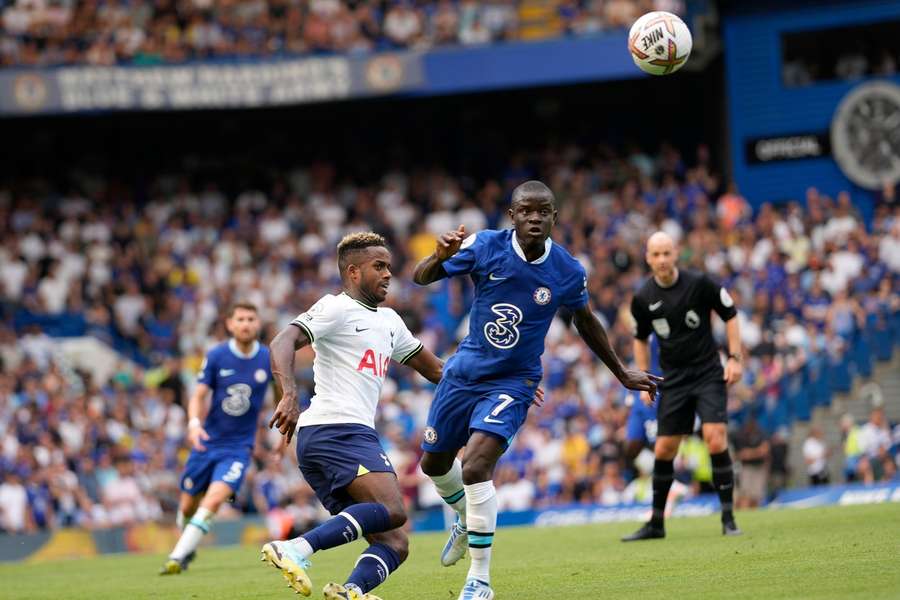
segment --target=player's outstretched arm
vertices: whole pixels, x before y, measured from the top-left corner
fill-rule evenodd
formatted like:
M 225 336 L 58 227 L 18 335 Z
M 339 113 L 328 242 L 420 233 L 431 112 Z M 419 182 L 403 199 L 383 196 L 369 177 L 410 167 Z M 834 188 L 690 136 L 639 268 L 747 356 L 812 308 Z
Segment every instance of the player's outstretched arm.
M 460 225 L 458 229 L 441 235 L 437 240 L 435 252 L 418 263 L 414 270 L 413 278 L 414 282 L 420 285 L 427 285 L 448 276 L 442 265 L 443 261 L 449 258 L 458 252 L 466 234 L 464 225 Z
M 297 396 L 296 382 L 294 378 L 294 362 L 295 352 L 310 343 L 309 339 L 300 327 L 292 324 L 280 331 L 270 343 L 270 354 L 271 368 L 276 387 L 281 390 L 281 397 L 269 422 L 269 428 L 276 427 L 282 435 L 286 436 L 286 444 L 290 443 L 295 431 L 300 412 Z
M 439 383 L 442 376 L 443 361 L 435 355 L 429 350 L 423 347 L 418 353 L 408 360 L 405 364 L 415 370 L 429 381 L 435 384 Z
M 641 391 L 647 391 L 651 396 L 655 395 L 658 382 L 662 381 L 662 378 L 642 371 L 627 369 L 618 357 L 612 347 L 601 323 L 593 313 L 589 303 L 574 311 L 574 324 L 580 336 L 595 354 L 612 372 L 626 388 Z

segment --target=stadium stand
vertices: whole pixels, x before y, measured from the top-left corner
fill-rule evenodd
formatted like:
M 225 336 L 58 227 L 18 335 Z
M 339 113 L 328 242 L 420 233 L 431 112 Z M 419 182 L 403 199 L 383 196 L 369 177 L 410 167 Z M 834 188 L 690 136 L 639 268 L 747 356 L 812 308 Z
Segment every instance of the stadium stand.
M 492 178 L 476 182 L 439 169 L 387 170 L 364 184 L 337 177 L 335 165 L 319 160 L 232 192 L 188 172 L 156 174 L 134 189 L 109 180 L 85 180 L 81 191 L 58 189 L 49 180 L 9 181 L 0 191 L 2 318 L 0 329 L 0 459 L 4 530 L 13 532 L 73 525 L 99 527 L 158 518 L 176 506 L 178 467 L 185 457 L 183 401 L 206 348 L 226 336 L 218 313 L 233 299 L 249 299 L 261 307 L 267 338 L 322 294 L 338 287 L 333 246 L 347 232 L 372 228 L 386 235 L 394 250 L 396 275 L 388 300 L 428 347 L 445 354 L 464 333 L 469 289 L 457 281 L 426 290 L 412 285 L 408 272 L 415 260 L 431 252 L 434 235 L 464 223 L 469 231 L 505 226 L 505 203 L 510 187 L 532 176 L 548 181 L 557 194 L 562 219 L 556 233 L 589 270 L 592 301 L 622 356 L 630 357 L 629 297 L 643 275 L 642 242 L 653 229 L 664 229 L 683 242 L 680 262 L 716 273 L 734 293 L 748 357 L 744 381 L 731 391 L 729 406 L 735 433 L 754 420 L 770 446 L 770 487 L 786 485 L 789 447 L 803 443 L 807 424 L 817 413 L 833 432 L 843 394 L 895 359 L 900 336 L 900 208 L 887 193 L 870 224 L 862 222 L 848 193 L 829 198 L 811 186 L 804 201 L 754 210 L 732 185 L 723 191 L 703 145 L 688 158 L 668 144 L 655 153 L 580 146 L 573 142 L 520 152 Z M 498 496 L 506 509 L 575 502 L 615 504 L 635 494 L 626 488 L 631 473 L 622 456 L 624 391 L 559 318 L 551 330 L 544 359 L 547 403 L 534 411 L 498 472 Z M 431 395 L 428 386 L 397 366 L 382 399 L 379 425 L 410 505 L 424 508 L 441 502 L 416 472 L 418 440 Z M 273 456 L 274 438 L 263 430 L 254 468 L 234 508 L 301 524 L 317 520 L 319 508 L 290 459 Z M 859 407 L 845 424 L 850 478 L 890 477 L 897 456 L 900 431 Z M 97 360 L 60 351 L 59 340 L 97 338 L 120 357 L 107 376 L 95 370 Z M 698 490 L 708 478 L 702 455 L 689 444 L 678 467 L 691 487 Z M 298 370 L 304 397 L 311 395 L 311 356 L 307 350 Z
M 643 11 L 656 10 L 684 13 L 681 0 L 544 0 L 492 0 L 477 2 L 470 0 L 265 0 L 216 2 L 210 0 L 79 3 L 69 0 L 44 1 L 8 0 L 1 3 L 3 28 L 0 34 L 0 65 L 32 66 L 133 64 L 148 65 L 189 61 L 313 54 L 370 52 L 411 48 L 418 50 L 450 45 L 480 45 L 516 39 L 543 39 L 568 35 L 589 35 L 608 29 L 627 28 Z

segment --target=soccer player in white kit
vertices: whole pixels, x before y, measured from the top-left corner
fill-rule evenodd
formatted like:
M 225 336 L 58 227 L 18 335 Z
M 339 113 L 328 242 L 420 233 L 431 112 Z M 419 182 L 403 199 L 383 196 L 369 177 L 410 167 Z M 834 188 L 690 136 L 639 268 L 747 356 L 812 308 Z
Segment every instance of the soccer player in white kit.
M 385 300 L 391 276 L 391 255 L 382 236 L 370 232 L 347 235 L 338 246 L 338 262 L 344 289 L 339 295 L 326 295 L 276 336 L 270 346 L 273 376 L 283 395 L 270 422 L 290 441 L 296 430 L 298 463 L 304 477 L 333 518 L 292 541 L 271 541 L 262 547 L 262 559 L 279 569 L 294 591 L 307 596 L 311 594 L 310 557 L 318 551 L 349 543 L 363 536 L 371 544 L 360 556 L 344 584 L 330 583 L 324 587 L 325 599 L 379 600 L 368 592 L 383 582 L 408 556 L 408 537 L 400 528 L 407 519 L 396 474 L 379 441 L 374 424 L 377 403 L 391 360 L 410 366 L 435 384 L 441 377 L 443 363 L 413 336 L 397 313 L 391 309 L 377 306 Z M 309 344 L 315 349 L 314 371 L 315 391 L 309 409 L 300 414 L 293 368 L 295 351 Z

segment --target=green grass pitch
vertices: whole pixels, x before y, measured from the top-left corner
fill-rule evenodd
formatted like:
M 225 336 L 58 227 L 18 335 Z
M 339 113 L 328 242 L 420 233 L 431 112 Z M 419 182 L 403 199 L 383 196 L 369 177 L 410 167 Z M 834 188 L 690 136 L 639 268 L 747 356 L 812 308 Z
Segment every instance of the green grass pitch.
M 637 526 L 631 523 L 555 528 L 512 528 L 499 530 L 494 546 L 493 581 L 498 600 L 533 600 L 553 598 L 657 598 L 800 599 L 900 599 L 900 503 L 868 506 L 738 513 L 738 521 L 746 534 L 738 538 L 723 538 L 716 517 L 669 520 L 666 540 L 623 544 L 617 539 Z M 276 570 L 258 560 L 258 549 L 247 547 L 204 549 L 186 574 L 162 578 L 156 574 L 163 556 L 114 555 L 86 560 L 33 564 L 7 564 L 0 566 L 0 597 L 5 599 L 124 600 L 151 599 L 286 599 L 295 597 Z M 441 568 L 438 559 L 444 535 L 414 535 L 410 560 L 376 592 L 386 600 L 455 600 L 465 578 L 467 559 L 452 568 Z M 342 582 L 363 546 L 362 542 L 316 555 L 312 572 L 315 598 L 323 585 L 332 580 Z

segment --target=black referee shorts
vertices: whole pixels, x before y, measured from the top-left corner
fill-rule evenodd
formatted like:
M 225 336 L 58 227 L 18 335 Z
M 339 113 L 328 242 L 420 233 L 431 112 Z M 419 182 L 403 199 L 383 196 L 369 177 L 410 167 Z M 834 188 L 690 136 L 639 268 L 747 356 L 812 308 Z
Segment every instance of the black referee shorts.
M 694 431 L 695 415 L 699 416 L 702 423 L 727 423 L 727 392 L 722 368 L 718 364 L 713 368 L 705 368 L 701 370 L 690 368 L 675 370 L 670 377 L 667 373 L 658 401 L 657 416 L 658 436 L 688 435 Z

